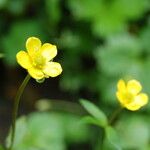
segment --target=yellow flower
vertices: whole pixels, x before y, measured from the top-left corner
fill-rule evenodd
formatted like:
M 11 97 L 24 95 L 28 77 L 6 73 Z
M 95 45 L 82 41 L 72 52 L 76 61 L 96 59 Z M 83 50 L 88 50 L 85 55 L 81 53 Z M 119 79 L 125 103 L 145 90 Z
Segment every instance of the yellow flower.
M 23 68 L 27 70 L 31 77 L 32 77 L 38 80 L 50 77 L 55 77 L 62 73 L 62 68 L 60 64 L 56 62 L 53 62 L 52 60 L 57 54 L 57 50 L 56 46 L 49 43 L 46 43 L 42 45 L 40 39 L 39 39 L 35 37 L 29 37 L 26 42 L 26 46 L 27 52 L 22 50 L 17 53 L 16 57 L 17 61 Z
M 140 83 L 136 80 L 131 80 L 126 83 L 128 84 L 126 84 L 123 79 L 119 80 L 117 85 L 118 91 L 117 90 L 116 95 L 118 99 L 122 106 L 132 111 L 134 111 L 140 109 L 140 108 L 148 103 L 148 98 L 147 94 L 143 93 L 140 93 L 140 92 L 142 89 L 142 87 Z

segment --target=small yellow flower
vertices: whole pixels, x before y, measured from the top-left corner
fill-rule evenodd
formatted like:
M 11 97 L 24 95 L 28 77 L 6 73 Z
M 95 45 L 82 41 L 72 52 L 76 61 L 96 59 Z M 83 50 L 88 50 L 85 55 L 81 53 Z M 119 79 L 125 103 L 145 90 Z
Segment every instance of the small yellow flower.
M 140 109 L 140 108 L 148 103 L 148 98 L 147 94 L 143 93 L 139 93 L 142 89 L 142 87 L 140 83 L 136 80 L 131 80 L 126 83 L 128 84 L 126 84 L 123 79 L 119 80 L 117 85 L 118 91 L 117 90 L 116 95 L 118 99 L 122 106 L 132 111 L 134 111 Z
M 16 56 L 18 64 L 19 63 L 24 69 L 28 69 L 27 70 L 31 77 L 32 77 L 38 80 L 50 77 L 55 77 L 62 73 L 62 68 L 60 64 L 56 62 L 53 62 L 52 60 L 57 54 L 57 50 L 56 46 L 49 43 L 46 43 L 42 45 L 40 39 L 39 39 L 35 37 L 29 37 L 26 42 L 26 46 L 27 52 L 22 50 L 18 52 Z

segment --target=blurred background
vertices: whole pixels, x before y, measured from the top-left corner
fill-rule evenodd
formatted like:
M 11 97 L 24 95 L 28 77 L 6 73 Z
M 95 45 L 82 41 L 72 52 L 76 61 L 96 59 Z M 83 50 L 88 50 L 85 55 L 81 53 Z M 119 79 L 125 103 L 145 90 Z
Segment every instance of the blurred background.
M 15 150 L 48 150 L 81 150 L 85 149 L 90 150 L 99 150 L 96 145 L 98 140 L 99 129 L 95 127 L 80 124 L 81 117 L 86 113 L 79 103 L 80 98 L 88 99 L 99 107 L 109 116 L 118 105 L 115 94 L 117 81 L 121 78 L 128 80 L 133 78 L 138 80 L 142 83 L 144 92 L 150 94 L 150 0 L 0 0 L 0 77 L 0 143 L 4 143 L 6 137 L 10 126 L 13 100 L 19 86 L 26 75 L 26 71 L 17 64 L 15 56 L 18 51 L 25 50 L 25 43 L 27 38 L 33 36 L 40 38 L 43 43 L 48 42 L 57 45 L 58 50 L 58 54 L 54 61 L 60 62 L 63 68 L 63 72 L 59 77 L 46 79 L 44 83 L 40 84 L 32 78 L 23 95 L 20 106 L 19 113 L 20 116 L 25 115 L 18 120 L 19 128 L 17 145 Z M 129 149 L 150 150 L 150 103 L 145 107 L 137 112 L 124 111 L 121 115 L 119 120 L 116 124 L 116 128 L 122 139 L 122 145 L 124 149 Z M 38 113 L 37 110 L 42 110 L 48 108 L 49 112 Z

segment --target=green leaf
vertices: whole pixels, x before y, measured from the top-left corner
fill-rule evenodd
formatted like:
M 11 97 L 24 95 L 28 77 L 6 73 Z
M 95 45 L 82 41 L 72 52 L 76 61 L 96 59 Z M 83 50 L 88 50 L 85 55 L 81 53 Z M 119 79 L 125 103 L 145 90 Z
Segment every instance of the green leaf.
M 133 1 L 127 0 L 115 0 L 111 1 L 101 0 L 94 0 L 96 1 L 90 0 L 70 0 L 72 1 L 68 1 L 69 8 L 71 9 L 72 13 L 75 17 L 75 19 L 89 21 L 87 22 L 91 22 L 92 28 L 93 31 L 96 36 L 103 37 L 107 37 L 114 34 L 118 33 L 127 29 L 128 21 L 129 20 L 134 20 L 140 18 L 148 9 L 149 11 L 149 0 L 131 0 Z
M 37 113 L 32 113 L 26 117 L 22 117 L 18 119 L 17 118 L 16 129 L 16 133 L 15 137 L 14 148 L 13 150 L 48 150 L 46 149 L 55 150 L 66 150 L 67 145 L 65 141 L 69 142 L 70 143 L 78 143 L 85 142 L 88 140 L 89 136 L 88 127 L 83 124 L 80 123 L 81 118 L 75 115 L 72 115 L 64 113 L 52 113 L 47 112 L 39 113 L 35 112 Z M 11 144 L 10 143 L 10 133 L 7 139 L 7 145 Z M 81 131 L 83 132 L 78 132 Z
M 125 72 L 129 72 L 130 69 L 136 65 L 136 63 L 140 63 L 138 61 L 138 57 L 141 52 L 141 47 L 140 40 L 134 36 L 133 36 L 129 34 L 125 33 L 126 34 L 122 34 L 111 37 L 107 39 L 107 42 L 105 46 L 98 48 L 96 52 L 95 51 L 95 56 L 97 60 L 98 65 L 100 68 L 98 69 L 102 69 L 104 73 L 116 76 L 121 75 Z
M 22 1 L 18 0 L 12 0 L 14 1 L 7 0 L 6 6 L 9 12 L 14 15 L 18 15 L 22 14 L 25 10 L 28 3 L 28 1 L 26 0 L 20 0 Z
M 149 0 L 131 0 L 133 1 L 129 0 L 116 0 L 114 4 L 116 9 L 118 9 L 118 10 L 121 15 L 122 16 L 123 16 L 130 19 L 135 19 L 141 17 L 144 13 L 145 12 L 149 9 L 149 4 L 150 4 Z
M 150 149 L 145 149 L 149 146 L 150 132 L 150 118 L 144 114 L 142 115 L 136 113 L 131 115 L 130 114 L 130 118 L 128 114 L 122 116 L 118 122 L 116 126 L 118 133 L 121 138 L 121 143 L 124 149 L 131 149 L 144 150 L 148 150 Z
M 102 4 L 101 0 L 94 0 L 96 1 L 90 0 L 69 0 L 68 3 L 68 5 L 72 12 L 74 16 L 78 19 L 83 19 L 87 20 L 91 19 L 91 18 L 99 13 L 99 9 L 101 9 Z M 98 4 L 100 5 L 97 5 Z
M 82 143 L 87 141 L 89 138 L 90 133 L 89 129 L 87 125 L 81 122 L 81 117 L 78 117 L 74 115 L 71 115 L 67 114 L 69 115 L 64 115 L 62 119 L 64 120 L 62 120 L 63 122 L 63 129 L 65 132 L 65 140 L 66 138 L 67 142 L 72 143 L 79 143 L 83 142 Z
M 87 117 L 83 117 L 81 121 L 81 122 L 95 125 L 100 126 L 101 126 L 101 125 L 98 120 L 90 116 L 85 116 Z
M 4 150 L 4 149 L 2 145 L 0 145 L 0 150 Z
M 101 110 L 96 106 L 92 103 L 86 100 L 82 99 L 81 98 L 80 102 L 87 111 L 95 118 L 99 121 L 99 125 L 101 125 L 101 127 L 105 127 L 108 123 L 107 117 L 106 116 L 103 112 L 102 110 Z
M 104 148 L 105 149 L 110 150 L 108 149 L 113 150 L 121 150 L 122 149 L 120 145 L 120 141 L 119 137 L 116 132 L 114 128 L 110 126 L 107 126 L 105 129 L 106 138 L 104 142 L 104 146 L 103 144 Z

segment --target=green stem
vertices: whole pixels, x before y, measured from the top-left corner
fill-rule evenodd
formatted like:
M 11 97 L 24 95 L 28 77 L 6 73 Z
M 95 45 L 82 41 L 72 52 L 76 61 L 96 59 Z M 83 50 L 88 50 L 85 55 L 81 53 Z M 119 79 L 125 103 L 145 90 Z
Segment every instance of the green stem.
M 23 92 L 27 84 L 30 79 L 30 75 L 28 74 L 23 81 L 17 92 L 14 102 L 14 105 L 12 115 L 12 126 L 11 139 L 10 148 L 9 146 L 8 150 L 12 150 L 12 149 L 14 142 L 15 133 L 16 125 L 16 121 L 18 110 L 20 99 Z
M 117 118 L 123 109 L 122 105 L 121 107 L 120 105 L 112 114 L 109 120 L 109 123 L 110 125 L 114 124 Z

